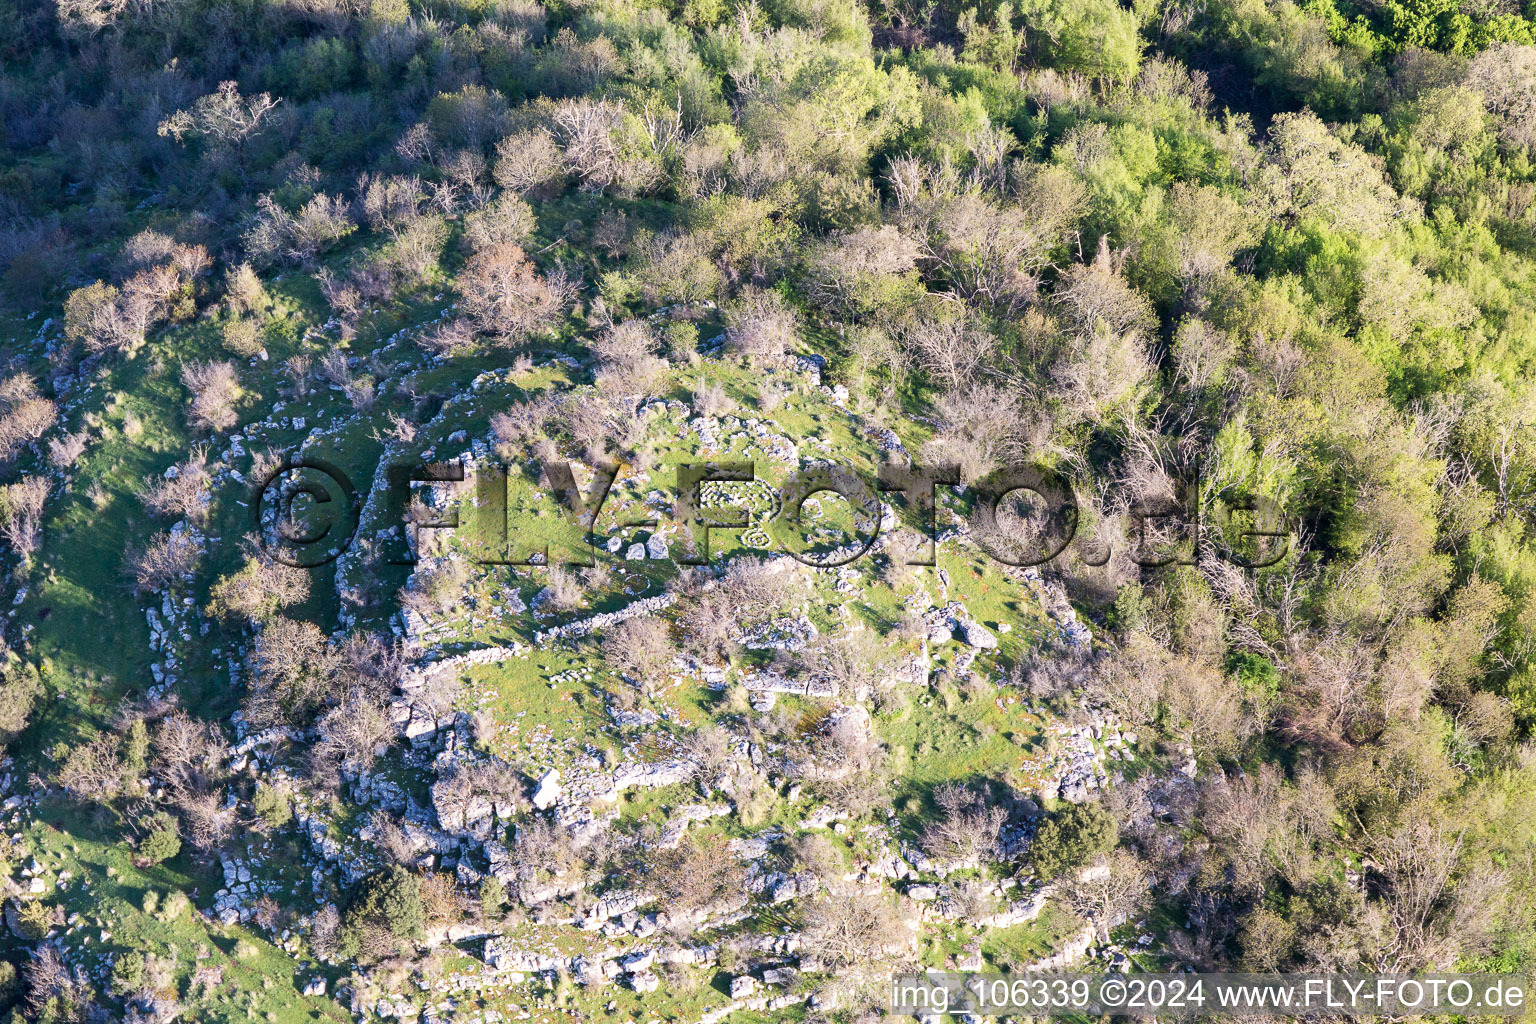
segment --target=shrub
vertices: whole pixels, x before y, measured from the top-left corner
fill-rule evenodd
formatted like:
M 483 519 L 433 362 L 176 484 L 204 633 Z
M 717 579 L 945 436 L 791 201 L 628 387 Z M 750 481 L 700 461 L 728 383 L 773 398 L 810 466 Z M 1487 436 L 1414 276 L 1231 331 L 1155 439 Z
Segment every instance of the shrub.
M 112 973 L 112 990 L 119 995 L 128 995 L 138 991 L 146 982 L 146 963 L 143 954 L 136 951 L 127 951 L 118 955 L 114 963 Z
M 271 85 L 280 93 L 296 101 L 325 95 L 345 88 L 356 67 L 356 60 L 351 44 L 345 39 L 320 37 L 290 46 L 282 51 L 268 73 Z
M 222 345 L 228 352 L 241 358 L 249 359 L 257 357 L 264 349 L 260 328 L 254 320 L 243 318 L 227 321 L 222 331 Z
M 235 81 L 225 81 L 213 92 L 200 97 L 190 108 L 177 111 L 158 125 L 158 135 L 175 138 L 178 142 L 189 136 L 206 138 L 217 146 L 240 147 L 247 139 L 261 131 L 264 123 L 280 102 L 265 92 L 242 98 Z
M 577 576 L 561 566 L 549 566 L 545 585 L 534 600 L 540 605 L 559 611 L 568 611 L 578 607 L 582 600 L 583 592 L 580 580 Z
M 139 857 L 142 861 L 152 864 L 157 864 L 175 857 L 181 850 L 181 841 L 175 819 L 168 814 L 160 813 L 151 818 L 150 830 L 139 840 L 138 851 Z
M 511 402 L 504 411 L 493 414 L 490 422 L 491 434 L 499 454 L 509 459 L 542 436 L 553 410 L 549 402 L 541 397 L 522 402 Z
M 280 828 L 293 818 L 292 806 L 286 796 L 274 787 L 259 783 L 252 799 L 253 810 L 269 828 Z
M 1040 826 L 1030 847 L 1030 858 L 1040 877 L 1050 879 L 1082 866 L 1094 857 L 1113 848 L 1118 840 L 1118 829 L 1113 817 L 1097 804 L 1069 805 Z
M 98 280 L 94 283 L 72 291 L 65 302 L 65 333 L 68 338 L 82 342 L 88 351 L 123 351 L 142 340 L 131 332 L 119 305 L 120 291 L 115 287 Z
M 602 641 L 603 654 L 614 665 L 646 689 L 661 681 L 671 667 L 674 651 L 669 628 L 665 621 L 655 616 L 646 615 L 630 618 L 615 626 Z
M 1490 47 L 1471 62 L 1468 70 L 1469 84 L 1481 97 L 1486 108 L 1497 119 L 1499 139 L 1511 148 L 1528 147 L 1536 142 L 1536 47 L 1504 43 Z
M 665 346 L 668 358 L 675 362 L 687 362 L 697 355 L 699 339 L 699 332 L 696 325 L 687 321 L 672 321 L 667 324 L 664 330 Z
M 893 226 L 886 225 L 878 230 L 863 228 L 830 240 L 814 248 L 808 259 L 807 290 L 812 300 L 833 313 L 852 316 L 869 316 L 884 312 L 897 316 L 921 298 L 923 288 L 914 271 L 920 251 L 916 243 L 905 237 Z
M 225 300 L 231 312 L 237 316 L 257 314 L 264 310 L 269 300 L 259 277 L 249 263 L 242 263 L 232 267 L 227 271 L 224 282 Z
M 40 674 L 34 665 L 21 659 L 13 654 L 8 654 L 0 674 L 0 747 L 9 744 L 25 729 L 31 714 L 44 690 Z
M 579 181 L 583 190 L 601 192 L 612 186 L 628 195 L 648 190 L 663 179 L 660 167 L 648 150 L 643 130 L 620 103 L 605 100 L 595 101 L 585 98 L 562 100 L 556 107 L 553 118 L 553 130 L 563 146 L 566 165 Z
M 394 865 L 363 880 L 354 899 L 343 915 L 338 942 L 338 953 L 342 958 L 375 957 L 400 948 L 401 940 L 411 940 L 422 936 L 426 918 L 419 879 L 404 868 Z
M 309 596 L 309 573 L 258 554 L 250 557 L 238 572 L 222 577 L 211 588 L 206 614 L 232 620 L 242 620 L 254 625 L 267 621 L 282 609 L 303 601 Z
M 173 922 L 188 912 L 191 908 L 191 902 L 188 896 L 180 891 L 172 891 L 163 900 L 154 915 L 157 920 L 163 923 Z
M 148 729 L 143 719 L 139 718 L 134 720 L 129 726 L 123 740 L 123 768 L 125 776 L 131 778 L 141 776 L 148 770 L 149 738 Z
M 480 881 L 479 896 L 481 914 L 487 918 L 495 918 L 500 916 L 504 911 L 507 901 L 507 894 L 504 884 L 497 878 L 493 876 L 487 876 Z
M 48 905 L 39 900 L 32 900 L 18 904 L 16 913 L 22 937 L 34 941 L 42 939 L 47 933 L 52 921 L 52 911 Z
M 446 615 L 463 600 L 465 586 L 468 580 L 468 568 L 461 559 L 452 557 L 423 559 L 412 576 L 409 585 L 399 592 L 402 606 L 430 620 Z
M 815 900 L 806 910 L 805 935 L 827 962 L 842 967 L 863 966 L 881 962 L 901 948 L 909 936 L 900 917 L 883 894 L 854 885 Z
M 1143 44 L 1138 33 L 1136 14 L 1111 0 L 1027 0 L 1018 8 L 1031 28 L 1030 39 L 1043 41 L 1046 57 L 1059 69 L 1118 83 L 1127 83 L 1134 78 L 1140 63 Z
M 21 992 L 22 986 L 20 976 L 14 964 L 8 960 L 0 960 L 0 1007 L 8 1006 L 16 1000 Z
M 435 136 L 465 147 L 480 149 L 504 131 L 506 115 L 506 102 L 499 93 L 490 91 L 479 85 L 467 85 L 452 93 L 439 93 L 428 105 L 427 119 Z
M 736 406 L 721 384 L 701 382 L 694 390 L 692 398 L 693 411 L 698 416 L 710 418 L 726 415 Z

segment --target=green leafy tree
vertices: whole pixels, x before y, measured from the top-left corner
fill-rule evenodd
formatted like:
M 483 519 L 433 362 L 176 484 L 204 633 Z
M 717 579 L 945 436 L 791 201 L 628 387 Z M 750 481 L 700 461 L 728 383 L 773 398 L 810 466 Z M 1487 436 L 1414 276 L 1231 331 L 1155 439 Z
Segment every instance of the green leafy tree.
M 1140 65 L 1144 44 L 1140 36 L 1136 15 L 1114 0 L 1024 0 L 1019 7 L 1032 44 L 1049 63 L 1063 71 L 1072 71 L 1113 83 L 1126 83 L 1134 78 Z

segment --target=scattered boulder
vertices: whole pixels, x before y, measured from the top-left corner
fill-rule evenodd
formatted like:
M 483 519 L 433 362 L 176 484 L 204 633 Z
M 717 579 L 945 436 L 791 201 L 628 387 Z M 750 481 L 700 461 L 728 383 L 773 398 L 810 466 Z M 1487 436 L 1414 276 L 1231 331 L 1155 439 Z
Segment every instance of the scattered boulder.
M 996 637 L 977 621 L 967 618 L 957 618 L 956 623 L 957 629 L 965 643 L 974 648 L 988 650 L 997 648 L 999 643 Z

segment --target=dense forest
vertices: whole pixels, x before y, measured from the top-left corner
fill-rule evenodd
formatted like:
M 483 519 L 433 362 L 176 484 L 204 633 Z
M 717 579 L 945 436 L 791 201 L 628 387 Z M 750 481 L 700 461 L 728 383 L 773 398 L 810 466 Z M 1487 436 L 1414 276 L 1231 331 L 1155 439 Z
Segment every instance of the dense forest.
M 710 997 L 765 1014 L 863 1020 L 877 1002 L 863 983 L 896 964 L 1028 966 L 1077 935 L 1141 966 L 1260 970 L 1530 970 L 1536 947 L 1536 10 L 1510 0 L 1027 0 L 980 7 L 924 0 L 0 0 L 0 534 L 4 541 L 5 933 L 0 1003 L 22 1020 L 367 1019 L 460 991 L 433 1019 L 492 1020 L 493 990 L 443 987 L 483 959 L 534 1013 L 699 1020 Z M 1079 536 L 1038 572 L 982 557 L 1000 543 L 966 486 L 942 491 L 937 565 L 923 563 L 921 504 L 887 492 L 900 524 L 854 569 L 780 569 L 766 545 L 717 535 L 718 565 L 664 567 L 674 465 L 690 451 L 720 458 L 735 431 L 805 462 L 954 464 L 969 484 L 1006 465 L 1036 464 L 1071 482 Z M 342 561 L 311 573 L 262 557 L 245 489 L 293 450 L 325 453 L 365 491 L 393 459 L 492 455 L 510 467 L 516 511 L 549 533 L 564 461 L 638 474 L 622 509 L 655 520 L 648 543 L 588 521 L 602 557 L 590 567 L 471 565 L 453 541 L 414 540 L 414 569 L 385 557 L 391 523 L 370 522 Z M 681 944 L 659 993 L 649 960 L 606 972 L 569 943 L 598 935 L 594 906 L 640 890 L 600 933 L 630 951 L 657 929 Z M 1285 556 L 1259 569 L 1229 556 L 1240 509 L 1273 509 Z M 1094 764 L 1087 793 L 1031 772 L 1081 739 Z M 405 510 L 419 537 L 467 490 L 440 486 Z M 571 781 L 617 768 L 616 812 Z M 497 953 L 535 935 L 564 943 L 549 961 Z M 1045 916 L 1005 916 L 1021 885 L 1045 898 Z M 1138 542 L 1148 507 L 1189 511 Z M 767 940 L 784 927 L 803 937 L 798 962 Z M 880 842 L 914 867 L 877 878 Z M 320 852 L 362 836 L 360 861 Z

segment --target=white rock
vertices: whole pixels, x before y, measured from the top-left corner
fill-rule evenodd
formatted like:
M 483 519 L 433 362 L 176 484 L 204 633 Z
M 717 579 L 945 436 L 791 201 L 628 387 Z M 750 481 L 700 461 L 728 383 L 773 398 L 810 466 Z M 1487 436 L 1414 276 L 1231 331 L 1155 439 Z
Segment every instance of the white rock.
M 537 787 L 532 799 L 535 806 L 541 810 L 546 810 L 553 806 L 558 801 L 562 791 L 560 784 L 560 772 L 556 769 L 550 769 L 539 779 Z
M 994 649 L 998 647 L 998 642 L 995 636 L 977 621 L 970 619 L 958 619 L 957 626 L 964 640 L 969 646 L 981 649 Z

